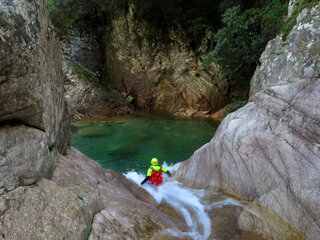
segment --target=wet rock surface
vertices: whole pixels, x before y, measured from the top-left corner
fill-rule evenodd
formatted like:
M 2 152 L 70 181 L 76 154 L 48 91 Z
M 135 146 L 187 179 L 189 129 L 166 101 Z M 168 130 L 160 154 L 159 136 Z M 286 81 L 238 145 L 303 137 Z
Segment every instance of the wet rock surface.
M 0 195 L 0 226 L 2 239 L 86 239 L 90 230 L 90 239 L 148 239 L 156 232 L 164 228 L 175 227 L 175 225 L 167 216 L 156 209 L 156 203 L 152 197 L 136 185 L 125 178 L 122 174 L 101 168 L 99 164 L 88 158 L 74 148 L 69 151 L 67 156 L 60 156 L 59 162 L 51 180 L 43 179 L 37 184 L 27 187 L 19 187 L 8 193 Z
M 201 51 L 199 56 L 190 48 L 188 40 L 181 29 L 170 30 L 168 36 L 168 43 L 161 44 L 161 41 L 153 40 L 148 40 L 148 24 L 134 18 L 134 11 L 131 6 L 127 13 L 121 13 L 113 20 L 112 25 L 106 32 L 106 36 L 105 40 L 107 57 L 106 62 L 106 68 L 110 79 L 118 88 L 125 91 L 133 97 L 135 106 L 139 109 L 148 112 L 169 113 L 177 115 L 190 117 L 203 116 L 218 110 L 226 103 L 226 96 L 228 87 L 226 82 L 222 81 L 223 77 L 221 73 L 216 66 L 213 66 L 210 71 L 206 71 L 201 63 Z M 212 33 L 208 32 L 204 42 L 208 43 L 213 40 Z M 201 46 L 205 49 L 209 46 Z
M 244 227 L 247 225 L 241 225 L 240 218 L 244 212 L 250 212 L 256 215 L 256 212 L 247 207 L 249 202 L 239 201 L 235 199 L 218 192 L 216 192 L 209 188 L 206 192 L 206 194 L 203 199 L 203 201 L 206 205 L 206 209 L 211 220 L 211 235 L 208 239 L 225 240 L 258 240 L 256 239 L 262 240 L 269 239 L 262 236 L 263 235 L 256 234 L 254 228 L 250 229 Z
M 319 210 L 320 182 L 320 154 L 319 150 L 320 142 L 320 109 L 318 104 L 320 100 L 320 78 L 319 52 L 320 41 L 318 30 L 320 23 L 320 3 L 311 9 L 306 9 L 298 16 L 296 25 L 284 41 L 280 36 L 270 42 L 261 58 L 261 65 L 257 70 L 251 82 L 251 96 L 248 104 L 234 113 L 228 115 L 219 127 L 213 139 L 207 144 L 195 152 L 189 160 L 181 164 L 176 176 L 189 186 L 200 188 L 211 186 L 222 191 L 247 199 L 254 200 L 272 211 L 309 239 L 318 239 L 320 232 L 320 214 Z M 295 230 L 285 232 L 275 226 L 270 226 L 269 230 L 257 227 L 256 231 L 280 233 L 281 239 L 292 239 Z M 259 219 L 253 219 L 251 223 L 258 227 Z

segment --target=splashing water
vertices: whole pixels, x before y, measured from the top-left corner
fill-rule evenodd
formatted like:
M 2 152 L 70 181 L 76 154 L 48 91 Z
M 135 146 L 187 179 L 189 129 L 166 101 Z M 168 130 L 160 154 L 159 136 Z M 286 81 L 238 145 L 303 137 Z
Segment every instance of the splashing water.
M 170 205 L 177 211 L 181 213 L 185 220 L 188 226 L 189 230 L 188 232 L 182 232 L 177 229 L 167 229 L 166 232 L 171 235 L 177 237 L 181 237 L 188 236 L 196 240 L 207 240 L 211 233 L 211 224 L 210 219 L 208 215 L 205 211 L 205 207 L 200 200 L 204 193 L 204 190 L 198 190 L 186 188 L 180 183 L 172 178 L 168 178 L 164 173 L 164 183 L 156 188 L 153 187 L 148 184 L 144 184 L 142 187 L 152 195 L 159 204 L 164 200 Z M 145 178 L 145 176 L 132 170 L 124 175 L 129 179 L 138 184 Z M 172 172 L 179 166 L 175 165 L 174 167 L 169 167 L 164 164 L 164 167 Z

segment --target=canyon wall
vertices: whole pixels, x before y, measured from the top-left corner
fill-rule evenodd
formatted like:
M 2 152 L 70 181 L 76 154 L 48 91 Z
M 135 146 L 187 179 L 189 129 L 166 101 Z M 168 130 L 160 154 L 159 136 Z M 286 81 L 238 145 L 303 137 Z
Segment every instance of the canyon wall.
M 0 169 L 1 177 L 0 189 L 4 191 L 11 190 L 19 185 L 28 185 L 34 183 L 43 177 L 49 177 L 52 172 L 59 153 L 65 153 L 71 139 L 71 134 L 69 122 L 69 117 L 66 107 L 63 88 L 64 84 L 64 78 L 61 68 L 61 48 L 60 43 L 51 25 L 46 4 L 42 1 L 32 2 L 28 1 L 2 0 L 0 11 L 0 42 L 1 46 L 0 57 L 0 145 L 1 165 Z
M 12 240 L 23 239 L 105 239 L 112 237 L 119 239 L 148 239 L 161 229 L 175 227 L 175 223 L 166 215 L 160 212 L 151 196 L 135 184 L 127 180 L 122 174 L 101 168 L 99 164 L 88 158 L 75 149 L 69 147 L 71 138 L 70 121 L 64 98 L 64 76 L 62 72 L 62 58 L 60 41 L 57 37 L 50 22 L 48 10 L 44 0 L 25 1 L 15 0 L 0 0 L 0 239 Z
M 272 211 L 309 239 L 317 240 L 320 235 L 320 144 L 320 46 L 319 28 L 320 24 L 320 2 L 314 6 L 305 8 L 297 16 L 296 23 L 289 32 L 278 36 L 268 44 L 260 59 L 261 64 L 257 69 L 251 81 L 251 96 L 248 104 L 225 118 L 219 127 L 213 139 L 194 153 L 190 159 L 182 163 L 175 176 L 189 186 L 200 188 L 212 187 L 217 190 L 251 200 Z M 250 215 L 254 219 L 248 220 L 248 216 L 243 217 L 243 221 L 251 222 L 251 227 L 258 230 L 260 218 Z M 268 229 L 271 234 L 282 231 L 283 239 L 297 239 L 273 225 L 273 230 Z M 290 9 L 290 15 L 295 10 Z
M 168 113 L 183 116 L 203 116 L 221 109 L 227 101 L 227 94 L 228 86 L 217 66 L 213 65 L 206 71 L 201 62 L 201 57 L 210 49 L 208 49 L 213 40 L 213 32 L 207 31 L 199 47 L 195 50 L 191 49 L 189 41 L 183 29 L 170 29 L 166 40 L 154 39 L 150 39 L 150 29 L 147 23 L 141 19 L 136 19 L 133 5 L 126 12 L 122 11 L 114 19 L 111 25 L 107 30 L 105 35 L 106 53 L 106 69 L 108 76 L 107 81 L 112 82 L 119 89 L 123 90 L 133 97 L 133 103 L 137 109 L 149 112 Z
M 132 101 L 132 97 L 123 91 L 122 92 L 117 90 L 111 85 L 103 85 L 101 80 L 104 74 L 104 63 L 105 59 L 104 52 L 101 42 L 103 39 L 98 33 L 93 30 L 89 32 L 81 27 L 74 27 L 69 30 L 63 41 L 63 71 L 66 77 L 65 85 L 66 99 L 68 104 L 68 108 L 73 119 L 94 118 L 96 119 L 111 116 L 128 114 L 133 112 L 133 106 L 129 103 Z

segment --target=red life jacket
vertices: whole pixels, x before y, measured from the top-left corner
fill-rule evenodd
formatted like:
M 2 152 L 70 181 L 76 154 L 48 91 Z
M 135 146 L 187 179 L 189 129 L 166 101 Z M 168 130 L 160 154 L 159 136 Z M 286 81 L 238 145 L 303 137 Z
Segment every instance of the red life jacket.
M 156 187 L 161 184 L 163 180 L 162 175 L 162 170 L 161 172 L 162 167 L 162 165 L 159 171 L 153 171 L 151 174 L 149 181 L 150 182 L 152 186 L 156 186 Z

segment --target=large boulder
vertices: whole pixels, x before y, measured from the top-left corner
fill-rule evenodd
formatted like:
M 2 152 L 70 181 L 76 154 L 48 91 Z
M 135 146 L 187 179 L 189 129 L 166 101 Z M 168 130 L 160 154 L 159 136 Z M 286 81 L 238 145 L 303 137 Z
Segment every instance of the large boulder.
M 0 239 L 6 239 L 10 240 L 21 239 L 46 239 L 50 240 L 63 239 L 85 239 L 90 229 L 90 223 L 93 216 L 101 207 L 99 204 L 98 197 L 94 192 L 83 188 L 78 191 L 70 191 L 47 179 L 42 179 L 38 184 L 30 187 L 20 187 L 4 195 L 0 196 L 0 217 L 1 221 L 0 226 L 1 232 Z
M 119 13 L 112 22 L 111 26 L 106 32 L 106 67 L 108 75 L 108 81 L 114 83 L 119 89 L 123 89 L 134 98 L 134 103 L 137 108 L 146 111 L 168 113 L 186 116 L 204 116 L 220 109 L 226 103 L 228 86 L 221 73 L 216 66 L 212 66 L 209 71 L 205 70 L 201 62 L 201 57 L 208 48 L 213 39 L 213 35 L 209 30 L 202 41 L 203 43 L 197 51 L 191 49 L 190 42 L 182 29 L 169 29 L 168 38 L 166 43 L 159 40 L 150 40 L 150 30 L 147 23 L 141 19 L 136 19 L 134 13 L 134 7 L 130 6 L 128 11 Z
M 320 38 L 319 34 L 320 18 L 320 2 L 316 6 L 304 9 L 297 19 L 297 23 L 286 37 L 280 36 L 270 42 L 260 60 L 262 64 L 257 69 L 251 83 L 251 93 L 250 102 L 242 108 L 226 117 L 219 127 L 213 139 L 207 144 L 195 152 L 191 158 L 181 164 L 176 177 L 190 186 L 201 188 L 210 186 L 218 190 L 232 194 L 245 199 L 253 200 L 272 211 L 286 222 L 310 239 L 317 240 L 320 235 L 320 135 L 320 63 Z M 251 226 L 260 226 L 259 219 L 251 220 Z M 288 236 L 284 235 L 281 239 L 292 239 Z M 243 221 L 248 221 L 248 217 L 242 216 Z
M 30 1 L 6 0 L 2 0 L 0 11 L 0 111 L 0 121 L 10 120 L 15 119 L 27 125 L 38 128 L 46 133 L 48 146 L 54 146 L 58 147 L 60 152 L 64 152 L 70 140 L 69 127 L 69 123 L 67 115 L 63 89 L 64 79 L 61 68 L 61 49 L 60 42 L 55 33 L 50 22 L 48 10 L 44 0 Z
M 98 194 L 101 207 L 99 212 L 88 209 L 91 212 L 97 213 L 93 218 L 91 234 L 89 239 L 148 239 L 156 232 L 165 228 L 174 227 L 175 225 L 166 215 L 157 210 L 155 200 L 149 194 L 132 182 L 126 179 L 122 174 L 101 168 L 99 164 L 88 158 L 73 147 L 66 158 L 64 156 L 59 162 L 57 168 L 54 173 L 52 180 L 64 187 L 72 191 L 77 191 L 85 193 L 86 189 L 90 189 Z
M 21 187 L 0 196 L 0 239 L 88 239 L 90 231 L 90 239 L 147 239 L 155 233 L 165 228 L 171 228 L 176 226 L 168 216 L 157 210 L 155 200 L 145 191 L 119 173 L 104 169 L 97 163 L 83 155 L 76 149 L 72 148 L 65 157 L 61 155 L 51 180 L 43 179 L 37 184 L 32 186 Z
M 1 175 L 0 184 L 0 192 L 9 191 L 14 189 L 20 185 L 30 185 L 35 183 L 44 177 L 51 177 L 57 154 L 53 149 L 51 152 L 47 146 L 47 138 L 45 133 L 37 129 L 28 127 L 21 125 L 13 126 L 7 125 L 0 128 L 0 177 Z

